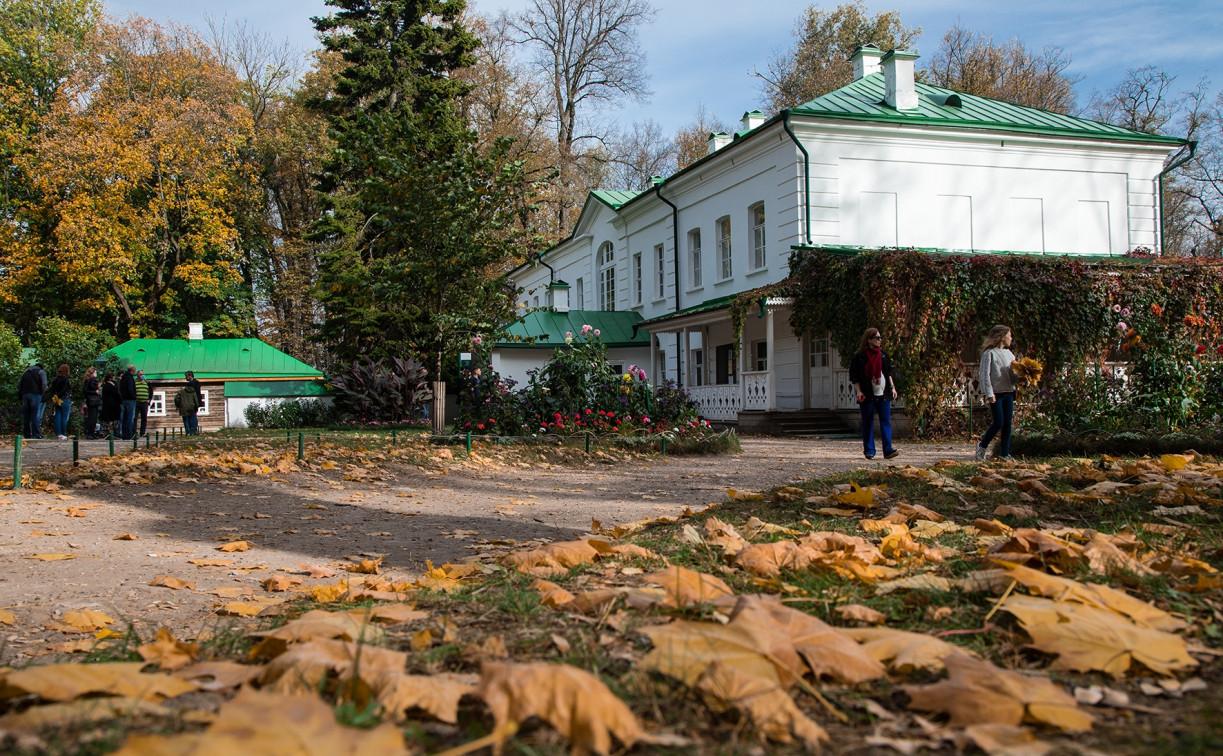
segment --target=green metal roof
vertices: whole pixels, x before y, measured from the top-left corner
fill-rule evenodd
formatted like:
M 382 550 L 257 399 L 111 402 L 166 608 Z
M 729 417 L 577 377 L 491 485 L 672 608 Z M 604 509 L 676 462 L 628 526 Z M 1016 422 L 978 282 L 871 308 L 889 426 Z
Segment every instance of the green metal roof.
M 614 210 L 618 210 L 622 205 L 626 204 L 640 195 L 651 190 L 636 190 L 632 191 L 614 190 L 595 190 L 590 192 L 591 196 L 599 200 L 610 207 Z
M 1118 126 L 958 92 L 919 82 L 915 83 L 919 104 L 916 109 L 901 111 L 884 104 L 884 75 L 876 72 L 791 110 L 794 115 L 957 128 L 1015 132 L 1029 134 L 1170 145 L 1183 145 L 1185 140 L 1126 129 Z
M 731 305 L 743 292 L 727 295 L 708 300 L 696 305 L 644 321 L 642 325 L 652 325 L 661 323 L 683 316 L 722 309 L 728 309 Z
M 550 309 L 540 309 L 529 312 L 506 330 L 510 338 L 496 343 L 497 348 L 525 348 L 556 347 L 565 345 L 565 332 L 573 333 L 574 338 L 579 338 L 584 324 L 601 331 L 600 338 L 608 347 L 648 346 L 650 342 L 648 334 L 643 331 L 634 332 L 634 327 L 643 322 L 642 317 L 635 311 L 595 311 L 571 310 L 565 313 L 560 313 Z M 523 343 L 527 338 L 535 338 L 534 343 Z
M 317 397 L 330 395 L 322 380 L 277 380 L 275 381 L 226 381 L 223 394 L 229 398 Z
M 152 380 L 181 379 L 185 371 L 192 370 L 198 380 L 218 380 L 234 378 L 292 378 L 311 379 L 324 377 L 321 372 L 257 339 L 211 339 L 195 340 L 173 339 L 134 339 L 102 353 L 116 356 L 122 365 L 134 364 L 139 369 L 144 370 L 146 378 Z

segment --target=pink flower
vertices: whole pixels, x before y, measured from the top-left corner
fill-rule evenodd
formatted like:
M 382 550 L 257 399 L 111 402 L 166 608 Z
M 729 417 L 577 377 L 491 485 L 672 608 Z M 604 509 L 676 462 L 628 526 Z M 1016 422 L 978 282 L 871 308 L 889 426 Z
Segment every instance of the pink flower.
M 1117 329 L 1122 332 L 1128 331 L 1128 325 L 1123 321 L 1117 323 Z
M 565 339 L 568 340 L 573 338 L 573 333 L 570 331 L 566 331 L 565 335 Z
M 478 346 L 483 343 L 482 342 L 482 337 L 478 335 L 476 335 L 472 340 L 473 344 Z
M 600 330 L 598 329 L 594 329 L 593 333 L 595 337 L 600 336 Z
M 1112 308 L 1114 312 L 1120 313 L 1123 307 L 1119 304 L 1114 304 Z
M 1121 312 L 1122 317 L 1127 317 L 1129 316 L 1131 312 L 1129 308 L 1123 308 Z
M 587 335 L 593 328 L 593 327 L 585 323 L 582 327 L 581 332 L 583 336 Z

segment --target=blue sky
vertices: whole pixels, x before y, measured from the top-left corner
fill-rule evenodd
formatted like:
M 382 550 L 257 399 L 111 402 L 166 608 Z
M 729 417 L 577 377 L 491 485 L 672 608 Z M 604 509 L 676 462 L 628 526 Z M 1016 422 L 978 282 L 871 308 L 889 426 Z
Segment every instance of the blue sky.
M 1017 37 L 1033 50 L 1056 44 L 1073 56 L 1070 72 L 1083 77 L 1077 89 L 1080 104 L 1086 103 L 1093 89 L 1105 90 L 1117 83 L 1128 69 L 1152 63 L 1177 76 L 1177 87 L 1190 88 L 1204 75 L 1211 79 L 1213 93 L 1223 84 L 1223 6 L 1218 0 L 1184 0 L 1178 3 L 1154 3 L 1149 0 L 1031 0 L 1019 3 L 994 0 L 894 0 L 866 3 L 873 11 L 898 9 L 905 24 L 924 28 L 916 47 L 925 58 L 934 53 L 946 29 L 958 20 L 969 30 L 1003 40 Z M 764 69 L 772 56 L 792 45 L 795 21 L 809 2 L 800 0 L 653 0 L 658 17 L 641 35 L 654 96 L 644 105 L 628 104 L 608 114 L 623 123 L 654 118 L 668 134 L 691 120 L 700 103 L 729 124 L 761 104 L 759 81 L 751 76 L 754 68 Z M 187 2 L 180 0 L 103 0 L 110 15 L 138 14 L 204 28 L 204 14 L 244 21 L 304 50 L 316 45 L 309 17 L 328 12 L 323 0 L 215 0 Z M 522 9 L 527 0 L 476 0 L 472 4 L 480 13 Z

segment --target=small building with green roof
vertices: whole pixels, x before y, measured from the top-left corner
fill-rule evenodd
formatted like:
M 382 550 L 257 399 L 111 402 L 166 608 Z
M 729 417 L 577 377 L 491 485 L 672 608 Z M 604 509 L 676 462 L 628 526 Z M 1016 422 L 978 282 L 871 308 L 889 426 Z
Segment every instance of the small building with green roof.
M 1160 251 L 1163 239 L 1160 185 L 1167 171 L 1192 155 L 1193 145 L 1179 139 L 926 85 L 914 78 L 915 53 L 863 46 L 854 53 L 852 83 L 770 117 L 755 110 L 745 113 L 735 134 L 710 134 L 706 156 L 639 191 L 592 191 L 570 235 L 511 271 L 523 316 L 514 335 L 545 345 L 571 323 L 568 308 L 586 320 L 636 315 L 635 339 L 644 334 L 650 380 L 674 380 L 694 397 L 707 419 L 760 427 L 759 416 L 821 411 L 856 415 L 856 391 L 848 379 L 848 356 L 836 354 L 824 334 L 794 333 L 790 301 L 765 297 L 736 331 L 728 309 L 737 296 L 786 280 L 792 254 L 911 248 L 937 253 L 1053 255 L 1108 259 L 1140 250 Z M 554 308 L 555 315 L 537 316 L 541 308 Z
M 646 367 L 650 364 L 649 334 L 639 328 L 642 321 L 640 314 L 632 311 L 611 311 L 559 310 L 549 307 L 530 311 L 508 329 L 507 337 L 495 344 L 492 351 L 492 368 L 504 379 L 511 379 L 519 386 L 524 386 L 529 377 L 528 372 L 546 364 L 554 350 L 567 348 L 574 339 L 581 338 L 585 328 L 598 336 L 608 348 L 608 363 L 620 373 L 632 366 Z
M 124 369 L 130 365 L 142 370 L 152 389 L 148 422 L 148 430 L 181 427 L 181 420 L 174 410 L 173 396 L 185 383 L 185 373 L 190 370 L 200 382 L 204 401 L 198 414 L 201 430 L 213 430 L 226 427 L 245 427 L 245 408 L 254 403 L 272 403 L 291 399 L 327 397 L 323 373 L 256 338 L 227 338 L 203 339 L 201 330 L 193 324 L 190 339 L 133 339 L 103 353 L 102 358 L 115 357 Z

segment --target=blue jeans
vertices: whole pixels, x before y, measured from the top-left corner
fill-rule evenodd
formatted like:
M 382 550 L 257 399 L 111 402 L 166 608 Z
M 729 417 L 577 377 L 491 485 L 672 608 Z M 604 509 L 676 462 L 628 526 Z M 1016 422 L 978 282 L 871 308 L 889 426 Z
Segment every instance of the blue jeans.
M 186 435 L 196 435 L 199 431 L 199 426 L 198 417 L 195 415 L 188 415 L 183 417 L 184 428 Z
M 56 407 L 53 422 L 56 436 L 66 436 L 69 424 L 69 420 L 71 415 L 71 401 L 70 397 L 66 397 L 60 406 Z
M 23 428 L 22 433 L 24 437 L 32 439 L 41 438 L 39 427 L 39 410 L 41 403 L 41 395 L 37 393 L 27 393 L 22 395 L 22 410 Z
M 121 413 L 119 429 L 119 436 L 126 439 L 131 439 L 134 434 L 134 427 L 136 408 L 136 399 L 121 399 Z
M 892 440 L 892 429 L 890 417 L 890 401 L 882 397 L 868 397 L 867 400 L 859 403 L 862 425 L 862 430 L 864 449 L 864 455 L 869 458 L 875 456 L 876 452 L 874 437 L 874 418 L 877 414 L 879 419 L 880 435 L 885 455 L 890 453 L 894 450 Z
M 997 456 L 1004 457 L 1009 457 L 1014 407 L 1014 392 L 1009 392 L 995 393 L 995 400 L 990 406 L 992 422 L 979 443 L 980 447 L 988 447 L 995 436 L 1001 432 Z

